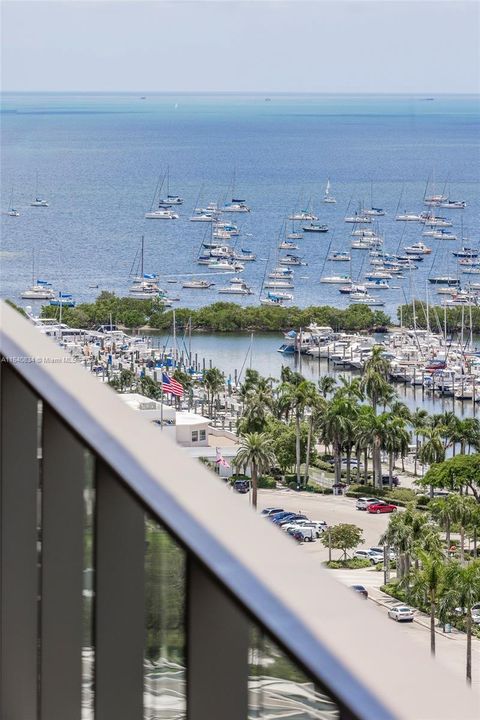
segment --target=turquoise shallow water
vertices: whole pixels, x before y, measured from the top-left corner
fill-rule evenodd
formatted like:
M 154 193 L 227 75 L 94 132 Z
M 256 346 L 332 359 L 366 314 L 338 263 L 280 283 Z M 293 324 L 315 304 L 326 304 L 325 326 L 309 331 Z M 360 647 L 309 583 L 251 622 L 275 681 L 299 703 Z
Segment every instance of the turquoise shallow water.
M 58 290 L 73 292 L 78 300 L 92 299 L 97 291 L 91 284 L 126 295 L 131 267 L 142 233 L 146 242 L 145 269 L 175 276 L 199 271 L 195 262 L 207 224 L 187 222 L 195 205 L 229 198 L 234 168 L 237 195 L 244 197 L 252 209 L 248 216 L 232 216 L 243 232 L 237 246 L 255 250 L 259 259 L 245 268 L 244 279 L 259 291 L 268 255 L 272 264 L 284 215 L 309 203 L 331 229 L 327 235 L 307 235 L 300 243 L 300 252 L 309 266 L 296 271 L 295 302 L 300 305 L 326 303 L 343 306 L 347 303 L 334 286 L 320 285 L 320 275 L 349 272 L 342 264 L 324 263 L 328 249 L 347 249 L 351 227 L 342 222 L 348 206 L 351 213 L 360 201 L 384 207 L 388 213 L 380 222 L 387 252 L 420 239 L 421 225 L 394 222 L 396 209 L 421 210 L 426 181 L 435 178 L 435 189 L 467 201 L 466 211 L 443 211 L 453 217 L 455 229 L 477 243 L 480 214 L 479 102 L 477 97 L 436 97 L 433 101 L 415 96 L 271 96 L 269 103 L 260 95 L 148 95 L 144 101 L 137 95 L 48 95 L 8 94 L 2 96 L 2 211 L 7 210 L 12 188 L 19 219 L 2 215 L 1 296 L 15 299 L 31 280 L 32 249 L 37 257 L 37 276 L 47 277 Z M 412 294 L 424 295 L 427 275 L 457 271 L 451 251 L 458 243 L 427 239 L 435 250 L 399 288 L 383 294 L 387 311 L 394 314 L 396 305 Z M 159 174 L 170 165 L 170 189 L 186 198 L 178 221 L 145 221 Z M 229 279 L 223 275 L 211 291 L 181 291 L 181 305 L 193 307 L 220 299 L 216 289 Z M 49 208 L 30 208 L 38 172 L 38 192 L 49 200 Z M 326 177 L 330 178 L 337 205 L 321 204 Z M 352 265 L 354 277 L 366 268 L 364 251 L 354 251 Z M 258 295 L 241 302 L 258 303 Z

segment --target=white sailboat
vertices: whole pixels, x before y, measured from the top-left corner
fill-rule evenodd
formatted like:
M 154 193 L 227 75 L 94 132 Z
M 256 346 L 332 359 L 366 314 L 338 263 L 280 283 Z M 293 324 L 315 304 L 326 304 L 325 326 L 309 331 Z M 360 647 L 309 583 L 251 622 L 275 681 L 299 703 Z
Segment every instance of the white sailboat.
M 38 193 L 38 173 L 36 173 L 36 183 L 35 200 L 30 203 L 30 206 L 35 207 L 48 207 L 48 203 L 46 200 L 41 198 Z
M 9 208 L 9 209 L 6 214 L 11 217 L 19 217 L 20 213 L 16 210 L 13 204 L 13 186 L 12 188 L 10 197 Z
M 331 180 L 327 179 L 327 183 L 326 185 L 325 192 L 323 200 L 324 203 L 333 204 L 337 202 L 335 197 L 333 197 L 330 193 L 330 181 Z
M 144 236 L 142 236 L 141 241 L 140 256 L 138 270 L 138 274 L 134 277 L 132 286 L 129 288 L 129 292 L 137 298 L 146 299 L 158 296 L 160 292 L 160 289 L 157 282 L 158 278 L 156 274 L 149 274 L 144 272 Z
M 157 209 L 154 210 L 155 203 L 157 196 L 157 190 L 160 194 L 166 177 L 165 175 L 160 184 L 160 179 L 157 184 L 151 206 L 149 211 L 145 213 L 145 219 L 175 220 L 179 218 L 179 215 L 170 209 L 171 204 L 182 204 L 180 203 L 168 203 L 160 197 L 158 201 Z M 184 201 L 180 198 L 178 198 L 182 202 Z M 158 190 L 159 183 L 160 187 Z
M 20 296 L 22 299 L 35 300 L 51 300 L 56 297 L 55 293 L 51 287 L 51 285 L 48 281 L 35 278 L 35 252 L 33 249 L 32 256 L 32 285 L 23 292 Z

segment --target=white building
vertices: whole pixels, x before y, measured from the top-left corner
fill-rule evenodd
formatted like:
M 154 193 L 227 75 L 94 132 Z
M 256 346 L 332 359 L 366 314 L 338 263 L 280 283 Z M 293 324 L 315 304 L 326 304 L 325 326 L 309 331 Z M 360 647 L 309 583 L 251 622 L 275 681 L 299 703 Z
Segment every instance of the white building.
M 194 413 L 183 411 L 178 411 L 173 407 L 151 399 L 137 393 L 123 393 L 118 396 L 130 407 L 139 412 L 149 421 L 163 426 L 163 430 L 178 444 L 184 447 L 209 447 L 208 437 L 209 433 L 209 419 Z

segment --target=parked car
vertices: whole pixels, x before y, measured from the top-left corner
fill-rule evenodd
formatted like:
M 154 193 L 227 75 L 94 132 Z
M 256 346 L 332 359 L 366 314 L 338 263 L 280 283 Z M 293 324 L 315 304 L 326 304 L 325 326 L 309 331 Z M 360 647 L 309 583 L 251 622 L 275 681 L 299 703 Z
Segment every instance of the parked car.
M 306 527 L 310 527 L 314 529 L 317 537 L 324 533 L 328 528 L 328 527 L 325 521 L 319 521 L 310 520 L 306 521 L 301 521 L 301 525 Z
M 369 550 L 357 550 L 354 554 L 354 558 L 364 560 L 368 560 L 372 564 L 379 564 L 383 562 L 383 554 L 373 553 Z
M 376 514 L 385 513 L 391 513 L 397 511 L 397 506 L 387 503 L 383 502 L 378 502 L 367 506 L 367 512 Z
M 385 486 L 389 486 L 390 482 L 389 476 L 387 473 L 386 475 L 382 475 L 382 485 Z M 392 485 L 396 487 L 400 484 L 398 476 L 396 476 L 396 475 L 392 477 Z
M 296 523 L 296 521 L 301 520 L 305 520 L 308 518 L 304 515 L 300 514 L 294 514 L 288 518 L 280 519 L 277 524 L 281 526 L 288 523 Z
M 271 515 L 265 516 L 272 522 L 276 524 L 277 523 L 281 520 L 286 518 L 290 518 L 294 516 L 296 514 L 289 511 L 280 511 L 282 512 L 275 513 Z
M 367 599 L 368 597 L 368 592 L 364 586 L 359 584 L 356 584 L 349 587 L 353 590 L 353 591 Z
M 480 624 L 480 603 L 478 603 L 474 605 L 473 604 L 471 612 L 472 620 L 475 624 Z
M 314 529 L 303 526 L 293 525 L 287 530 L 288 534 L 293 535 L 298 540 L 300 536 L 302 542 L 314 542 L 316 539 L 316 533 Z
M 265 508 L 259 513 L 263 516 L 272 516 L 281 512 L 285 512 L 283 508 L 279 508 L 269 507 L 270 508 Z
M 242 479 L 238 479 L 234 481 L 233 486 L 234 490 L 242 494 L 247 493 L 248 493 L 250 489 L 250 484 L 249 480 Z
M 414 619 L 414 610 L 407 606 L 400 605 L 392 608 L 388 611 L 388 616 L 398 622 L 412 622 Z
M 373 503 L 379 503 L 384 502 L 377 498 L 373 498 L 361 497 L 357 499 L 356 505 L 356 509 L 359 510 L 366 510 L 368 506 L 369 505 Z
M 382 560 L 383 562 L 384 554 L 384 548 L 381 546 L 378 546 L 374 547 L 370 547 L 369 550 L 370 551 L 374 553 L 379 554 L 382 556 Z M 394 551 L 390 549 L 389 554 L 389 560 L 391 561 L 395 561 L 396 559 L 396 555 Z

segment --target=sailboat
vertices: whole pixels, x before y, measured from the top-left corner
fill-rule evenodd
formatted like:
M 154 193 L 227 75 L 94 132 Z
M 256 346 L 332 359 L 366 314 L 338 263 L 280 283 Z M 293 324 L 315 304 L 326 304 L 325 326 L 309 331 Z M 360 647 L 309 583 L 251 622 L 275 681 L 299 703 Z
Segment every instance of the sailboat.
M 231 202 L 227 202 L 221 209 L 221 212 L 238 213 L 245 213 L 250 212 L 250 208 L 246 204 L 244 199 L 240 199 L 235 197 L 235 180 L 236 174 L 234 170 L 232 185 L 232 195 Z
M 170 207 L 173 204 L 179 204 L 183 203 L 183 199 L 176 197 L 182 202 L 170 203 L 160 197 L 158 204 L 158 209 L 153 210 L 157 195 L 158 187 L 160 183 L 160 179 L 158 180 L 151 206 L 149 211 L 145 213 L 145 219 L 157 219 L 174 220 L 179 218 L 179 215 L 171 210 Z M 159 191 L 160 194 L 168 172 L 168 169 L 162 180 Z
M 139 264 L 137 268 L 139 272 L 136 277 L 134 277 L 132 286 L 129 288 L 129 292 L 139 298 L 145 299 L 146 298 L 156 297 L 161 293 L 158 284 L 158 276 L 154 273 L 149 274 L 144 272 L 144 236 L 141 236 L 141 242 Z
M 38 173 L 36 173 L 36 183 L 35 200 L 30 203 L 30 206 L 35 207 L 48 207 L 48 202 L 44 199 L 40 198 L 38 192 Z
M 13 203 L 13 186 L 12 189 L 10 197 L 9 209 L 6 214 L 11 217 L 19 217 L 20 213 L 14 208 Z
M 334 204 L 337 202 L 335 197 L 331 196 L 330 193 L 330 181 L 331 180 L 327 179 L 327 183 L 326 185 L 325 192 L 323 200 L 324 203 Z
M 20 297 L 23 299 L 34 300 L 51 300 L 55 298 L 55 294 L 51 287 L 51 285 L 47 280 L 35 279 L 35 253 L 33 250 L 32 255 L 32 285 L 22 293 Z
M 159 208 L 162 207 L 168 208 L 174 205 L 179 205 L 183 204 L 184 200 L 179 196 L 174 194 L 170 194 L 169 187 L 169 166 L 167 166 L 166 177 L 167 189 L 167 193 L 166 198 L 160 198 L 158 204 Z

